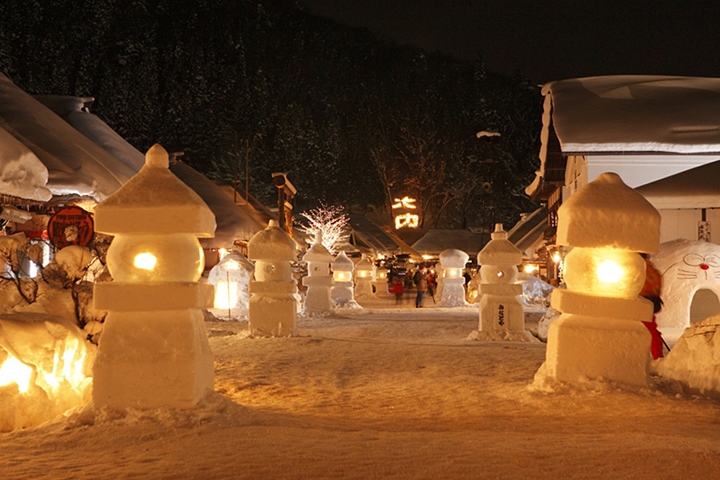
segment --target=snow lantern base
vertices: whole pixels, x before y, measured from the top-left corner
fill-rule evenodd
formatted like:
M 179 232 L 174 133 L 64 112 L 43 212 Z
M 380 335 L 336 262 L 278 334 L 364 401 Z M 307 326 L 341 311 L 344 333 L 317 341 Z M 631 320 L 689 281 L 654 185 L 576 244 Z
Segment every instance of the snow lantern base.
M 647 386 L 649 377 L 651 335 L 646 327 L 639 321 L 612 318 L 594 317 L 571 314 L 563 314 L 549 327 L 546 362 L 547 375 L 559 381 L 576 382 L 599 379 L 638 386 Z
M 122 410 L 129 408 L 145 409 L 163 407 L 185 409 L 195 407 L 208 390 L 213 390 L 214 372 L 214 358 L 207 339 L 202 312 L 197 309 L 163 311 L 108 313 L 99 346 L 94 368 L 93 402 L 96 409 L 107 407 L 111 409 Z

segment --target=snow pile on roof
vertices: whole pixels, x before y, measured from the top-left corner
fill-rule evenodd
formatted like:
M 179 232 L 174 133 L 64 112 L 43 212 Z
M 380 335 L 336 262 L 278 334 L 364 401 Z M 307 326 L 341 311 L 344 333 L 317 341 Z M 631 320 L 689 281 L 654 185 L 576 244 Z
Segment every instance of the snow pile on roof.
M 556 132 L 565 154 L 594 152 L 662 152 L 682 154 L 715 153 L 720 152 L 720 78 L 708 78 L 661 76 L 603 76 L 557 81 L 546 84 L 541 93 L 552 98 L 552 117 Z
M 16 86 L 5 76 L 0 73 L 0 127 L 35 155 L 29 155 L 14 142 L 8 142 L 17 154 L 11 157 L 0 155 L 0 169 L 5 177 L 22 178 L 25 172 L 38 170 L 38 158 L 44 164 L 48 179 L 45 185 L 34 183 L 44 179 L 42 168 L 32 182 L 16 182 L 12 194 L 3 189 L 0 193 L 11 194 L 22 198 L 40 200 L 43 196 L 38 194 L 38 188 L 46 187 L 55 195 L 75 194 L 91 196 L 99 201 L 110 195 L 129 179 L 134 172 L 101 147 L 86 137 L 46 107 Z

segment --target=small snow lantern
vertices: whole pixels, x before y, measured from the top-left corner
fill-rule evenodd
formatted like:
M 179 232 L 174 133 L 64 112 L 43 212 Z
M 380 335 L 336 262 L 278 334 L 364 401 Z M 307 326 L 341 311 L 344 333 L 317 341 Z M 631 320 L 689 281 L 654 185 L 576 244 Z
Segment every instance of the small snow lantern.
M 307 286 L 307 291 L 305 299 L 304 308 L 304 313 L 322 313 L 332 311 L 331 289 L 333 281 L 330 271 L 330 264 L 333 260 L 333 256 L 322 243 L 322 232 L 317 232 L 315 240 L 302 259 L 308 264 L 308 275 L 302 279 L 303 285 Z
M 491 239 L 478 254 L 478 262 L 481 266 L 480 271 L 481 280 L 480 289 L 482 296 L 480 303 L 480 316 L 479 331 L 524 331 L 524 310 L 519 297 L 522 293 L 522 286 L 514 283 L 517 276 L 517 267 L 522 261 L 522 252 L 507 239 L 508 234 L 504 230 L 502 224 L 496 224 L 495 230 L 491 235 Z
M 93 401 L 96 409 L 107 407 L 115 409 L 169 407 L 189 408 L 197 404 L 204 394 L 213 389 L 214 361 L 208 342 L 201 310 L 213 306 L 214 286 L 198 282 L 204 267 L 204 254 L 197 237 L 212 237 L 215 229 L 214 215 L 200 197 L 170 171 L 168 153 L 157 143 L 147 153 L 144 167 L 122 187 L 98 205 L 95 211 L 95 230 L 115 236 L 107 253 L 107 268 L 115 281 L 96 284 L 94 292 L 95 308 L 109 311 L 100 341 L 94 369 Z
M 230 320 L 248 315 L 249 293 L 249 284 L 252 278 L 254 268 L 251 262 L 238 250 L 234 250 L 223 255 L 221 259 L 210 271 L 208 275 L 208 283 L 215 285 L 215 292 L 214 307 L 211 311 L 217 318 Z
M 635 385 L 647 385 L 650 356 L 650 333 L 641 322 L 652 320 L 653 306 L 651 302 L 638 296 L 643 286 L 645 275 L 645 262 L 637 252 L 654 253 L 658 251 L 660 232 L 660 214 L 644 197 L 623 183 L 618 174 L 606 173 L 579 190 L 559 208 L 558 216 L 557 241 L 561 245 L 573 248 L 566 257 L 564 263 L 564 278 L 568 289 L 556 289 L 552 295 L 552 306 L 563 313 L 549 328 L 546 363 L 542 369 L 543 373 L 558 380 L 573 382 L 588 378 L 598 378 Z
M 469 258 L 468 254 L 460 250 L 454 249 L 447 249 L 440 253 L 439 257 L 440 261 L 440 270 L 443 275 L 442 281 L 443 287 L 438 293 L 440 297 L 439 306 L 446 307 L 466 306 L 464 280 L 462 273 L 465 266 Z
M 251 334 L 265 336 L 292 336 L 297 334 L 297 288 L 293 279 L 291 262 L 296 259 L 296 247 L 294 242 L 285 231 L 278 227 L 278 222 L 271 220 L 267 228 L 255 234 L 248 242 L 248 257 L 255 262 L 255 280 L 250 283 L 249 290 L 251 295 L 249 306 L 249 330 Z
M 331 293 L 331 297 L 335 306 L 346 308 L 359 306 L 355 301 L 354 297 L 353 280 L 353 275 L 354 265 L 351 259 L 349 259 L 344 251 L 339 253 L 332 265 L 334 284 Z
M 373 297 L 373 291 L 372 280 L 373 264 L 364 254 L 361 260 L 354 266 L 356 283 L 355 288 L 355 298 L 358 299 Z
M 389 296 L 391 295 L 388 288 L 388 270 L 385 266 L 381 266 L 376 268 L 376 272 L 375 279 L 373 283 L 375 287 L 376 295 L 381 296 Z

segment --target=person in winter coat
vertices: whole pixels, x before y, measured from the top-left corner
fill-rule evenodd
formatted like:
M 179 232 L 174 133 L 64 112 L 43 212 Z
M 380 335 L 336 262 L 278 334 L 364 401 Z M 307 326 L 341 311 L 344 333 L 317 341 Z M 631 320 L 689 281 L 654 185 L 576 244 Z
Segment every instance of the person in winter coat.
M 414 284 L 417 290 L 417 294 L 415 303 L 415 307 L 419 308 L 423 306 L 423 297 L 424 293 L 427 289 L 427 277 L 424 266 L 421 266 L 416 272 L 413 277 Z
M 654 313 L 651 321 L 647 321 L 641 322 L 647 327 L 651 334 L 651 343 L 650 348 L 653 359 L 663 358 L 663 346 L 664 342 L 662 335 L 657 326 L 655 314 L 661 310 L 663 303 L 660 297 L 662 284 L 662 275 L 646 256 L 643 256 L 646 263 L 646 276 L 645 283 L 639 295 L 653 302 L 654 308 Z
M 391 287 L 391 291 L 395 296 L 395 304 L 398 305 L 402 303 L 403 294 L 404 292 L 404 287 L 403 280 L 399 275 L 395 280 L 393 286 Z

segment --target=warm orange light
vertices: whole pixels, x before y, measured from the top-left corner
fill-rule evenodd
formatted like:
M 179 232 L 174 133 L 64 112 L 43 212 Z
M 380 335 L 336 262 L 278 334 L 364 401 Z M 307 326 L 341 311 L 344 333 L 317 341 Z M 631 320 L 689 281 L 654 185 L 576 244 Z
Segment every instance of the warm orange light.
M 419 224 L 419 216 L 408 213 L 400 215 L 395 217 L 395 228 L 398 229 L 406 227 L 411 228 L 418 228 Z
M 10 354 L 0 368 L 0 386 L 6 386 L 14 383 L 18 385 L 18 390 L 22 393 L 26 393 L 29 388 L 30 381 L 32 374 L 32 369 L 30 366 L 26 365 L 11 355 Z

